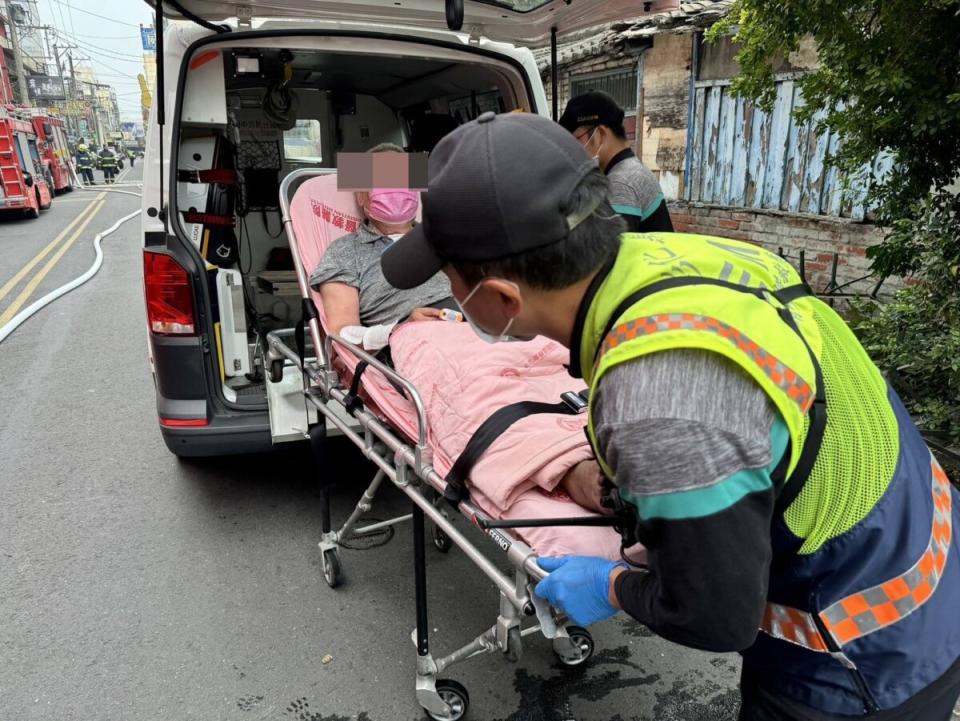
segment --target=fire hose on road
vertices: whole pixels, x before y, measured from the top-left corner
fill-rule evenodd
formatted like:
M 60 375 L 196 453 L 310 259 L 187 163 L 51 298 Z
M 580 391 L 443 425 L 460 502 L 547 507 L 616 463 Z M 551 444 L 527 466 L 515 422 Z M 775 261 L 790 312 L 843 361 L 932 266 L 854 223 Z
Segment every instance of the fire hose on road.
M 141 212 L 139 209 L 117 220 L 108 228 L 99 232 L 94 239 L 95 259 L 88 270 L 76 278 L 48 293 L 18 313 L 13 318 L 0 328 L 0 344 L 21 325 L 28 319 L 40 310 L 71 291 L 81 286 L 98 273 L 103 263 L 104 256 L 101 245 L 103 239 L 113 233 L 127 222 L 139 216 Z M 97 188 L 98 191 L 113 192 L 141 197 L 140 193 L 129 191 L 113 189 Z

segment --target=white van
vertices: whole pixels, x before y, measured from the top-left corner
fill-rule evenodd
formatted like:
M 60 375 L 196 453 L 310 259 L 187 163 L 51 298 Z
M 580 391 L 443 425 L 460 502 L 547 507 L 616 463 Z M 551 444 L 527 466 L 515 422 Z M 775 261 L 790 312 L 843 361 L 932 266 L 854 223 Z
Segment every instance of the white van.
M 154 10 L 161 6 L 169 23 L 157 22 L 158 86 L 147 132 L 142 219 L 144 280 L 152 364 L 161 432 L 170 450 L 181 457 L 263 451 L 287 437 L 269 422 L 268 397 L 272 384 L 266 382 L 264 335 L 274 329 L 294 327 L 302 310 L 278 208 L 278 185 L 287 174 L 302 167 L 335 167 L 338 152 L 360 152 L 387 140 L 414 151 L 429 151 L 441 134 L 487 110 L 551 114 L 533 56 L 527 46 L 543 45 L 565 32 L 656 9 L 663 2 L 631 3 L 623 0 L 445 0 L 215 0 L 147 0 Z

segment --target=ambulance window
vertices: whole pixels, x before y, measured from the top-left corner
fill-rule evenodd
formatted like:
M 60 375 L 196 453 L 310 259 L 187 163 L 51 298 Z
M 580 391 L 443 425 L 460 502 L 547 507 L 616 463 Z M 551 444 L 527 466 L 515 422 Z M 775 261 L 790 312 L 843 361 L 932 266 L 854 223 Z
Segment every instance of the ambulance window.
M 284 132 L 284 157 L 289 161 L 309 163 L 322 163 L 322 145 L 321 126 L 319 121 L 315 119 L 298 119 L 294 127 Z
M 448 99 L 448 113 L 456 119 L 458 123 L 462 124 L 474 119 L 484 112 L 492 111 L 499 114 L 506 112 L 505 102 L 499 90 L 485 92 Z

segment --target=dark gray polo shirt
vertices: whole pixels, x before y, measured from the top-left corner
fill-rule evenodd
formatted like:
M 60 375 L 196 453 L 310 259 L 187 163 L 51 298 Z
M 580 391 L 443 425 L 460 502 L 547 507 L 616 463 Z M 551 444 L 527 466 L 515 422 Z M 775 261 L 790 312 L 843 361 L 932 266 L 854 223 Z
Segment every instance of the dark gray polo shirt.
M 438 273 L 421 286 L 408 290 L 398 290 L 387 282 L 381 269 L 380 256 L 394 241 L 368 224 L 363 224 L 357 231 L 342 237 L 332 243 L 309 279 L 310 285 L 315 288 L 324 283 L 337 282 L 349 285 L 357 289 L 360 297 L 360 320 L 362 325 L 369 326 L 392 323 L 403 319 L 414 309 L 426 306 L 452 296 L 448 280 L 443 273 Z

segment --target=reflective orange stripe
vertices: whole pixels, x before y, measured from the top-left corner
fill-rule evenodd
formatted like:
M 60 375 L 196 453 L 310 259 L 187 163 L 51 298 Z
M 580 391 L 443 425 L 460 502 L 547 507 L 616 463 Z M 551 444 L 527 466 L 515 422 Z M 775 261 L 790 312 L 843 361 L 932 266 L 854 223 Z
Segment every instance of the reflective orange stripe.
M 798 374 L 737 329 L 714 318 L 693 313 L 653 315 L 629 321 L 613 328 L 604 340 L 597 362 L 606 352 L 638 337 L 666 331 L 685 330 L 708 331 L 727 339 L 754 361 L 773 382 L 787 393 L 805 412 L 813 402 L 813 390 Z
M 857 592 L 835 602 L 818 614 L 820 620 L 836 645 L 841 646 L 897 622 L 917 609 L 932 597 L 946 564 L 952 536 L 952 503 L 949 479 L 931 454 L 933 514 L 930 542 L 919 560 L 907 571 L 894 578 L 865 590 Z M 814 651 L 823 652 L 828 649 L 813 616 L 808 612 L 776 604 L 768 603 L 761 630 L 774 637 L 800 645 Z
M 767 604 L 764 614 L 761 629 L 773 637 L 817 651 L 827 653 L 828 649 L 818 630 L 811 614 L 778 604 Z

